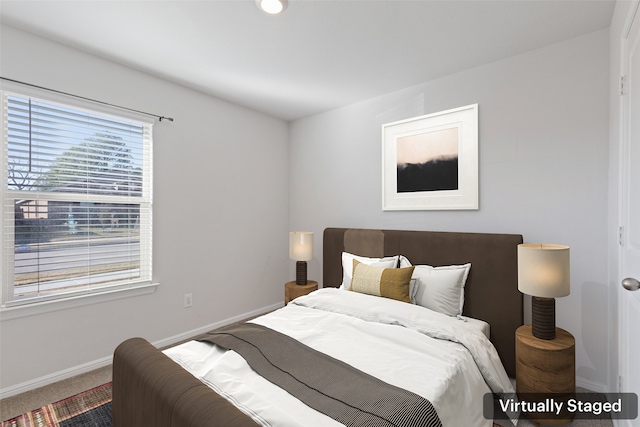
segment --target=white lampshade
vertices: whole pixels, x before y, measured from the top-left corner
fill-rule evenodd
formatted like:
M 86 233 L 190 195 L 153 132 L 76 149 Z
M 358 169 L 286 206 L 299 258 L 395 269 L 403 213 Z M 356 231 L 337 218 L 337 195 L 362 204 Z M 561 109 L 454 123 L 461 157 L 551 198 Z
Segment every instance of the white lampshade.
M 312 232 L 290 232 L 290 259 L 298 261 L 309 261 L 313 259 L 314 247 L 314 237 Z
M 519 244 L 518 249 L 518 290 L 525 294 L 538 297 L 551 298 L 566 296 L 570 294 L 570 251 L 568 246 L 545 244 Z

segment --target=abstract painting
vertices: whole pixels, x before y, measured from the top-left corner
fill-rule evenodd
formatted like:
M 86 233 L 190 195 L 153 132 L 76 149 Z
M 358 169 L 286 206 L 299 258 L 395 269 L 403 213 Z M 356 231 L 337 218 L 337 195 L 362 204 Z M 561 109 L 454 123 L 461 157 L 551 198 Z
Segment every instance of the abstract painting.
M 477 104 L 414 118 L 383 125 L 383 210 L 478 209 L 478 145 Z

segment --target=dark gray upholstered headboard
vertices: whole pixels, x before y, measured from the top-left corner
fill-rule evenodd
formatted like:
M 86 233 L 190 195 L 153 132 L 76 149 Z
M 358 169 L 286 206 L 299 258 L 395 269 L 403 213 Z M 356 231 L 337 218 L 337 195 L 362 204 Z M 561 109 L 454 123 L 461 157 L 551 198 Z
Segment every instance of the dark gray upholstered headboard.
M 342 280 L 341 255 L 343 251 L 362 256 L 375 257 L 390 256 L 401 254 L 405 256 L 415 265 L 426 264 L 434 266 L 453 265 L 471 263 L 471 269 L 465 287 L 465 300 L 463 315 L 487 321 L 491 327 L 491 340 L 496 348 L 509 375 L 515 377 L 515 330 L 523 324 L 523 297 L 517 286 L 517 245 L 523 242 L 522 235 L 506 234 L 384 230 L 364 229 L 328 228 L 324 230 L 323 247 L 323 287 L 338 287 Z

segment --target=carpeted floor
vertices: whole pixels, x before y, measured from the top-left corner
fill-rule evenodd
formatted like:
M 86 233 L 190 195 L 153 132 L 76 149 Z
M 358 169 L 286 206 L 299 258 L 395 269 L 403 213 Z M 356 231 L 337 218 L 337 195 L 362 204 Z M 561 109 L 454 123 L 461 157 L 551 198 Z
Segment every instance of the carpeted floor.
M 60 401 L 47 405 L 35 410 L 3 422 L 1 427 L 111 427 L 112 423 L 111 414 L 111 382 L 105 384 Z

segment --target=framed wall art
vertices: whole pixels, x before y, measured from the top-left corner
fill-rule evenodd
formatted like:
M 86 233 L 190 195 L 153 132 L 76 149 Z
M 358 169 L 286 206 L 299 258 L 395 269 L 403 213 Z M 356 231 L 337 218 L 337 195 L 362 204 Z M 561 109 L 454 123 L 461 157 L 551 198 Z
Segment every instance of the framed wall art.
M 475 104 L 458 108 L 386 124 L 382 126 L 382 190 L 382 210 L 447 210 L 478 209 L 478 105 Z

